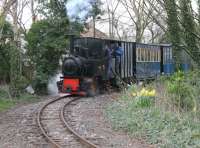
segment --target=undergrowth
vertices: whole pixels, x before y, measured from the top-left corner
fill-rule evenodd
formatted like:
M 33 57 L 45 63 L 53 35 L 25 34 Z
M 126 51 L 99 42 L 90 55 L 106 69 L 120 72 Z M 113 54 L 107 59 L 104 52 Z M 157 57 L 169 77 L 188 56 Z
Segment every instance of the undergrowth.
M 132 96 L 133 92 L 139 91 L 142 87 L 134 86 L 130 87 L 126 92 L 124 92 L 118 100 L 108 106 L 105 113 L 112 124 L 114 129 L 119 130 L 123 130 L 127 132 L 134 137 L 139 138 L 145 139 L 148 143 L 157 145 L 158 147 L 175 148 L 183 148 L 188 147 L 195 148 L 200 147 L 200 114 L 199 107 L 200 107 L 198 94 L 200 90 L 199 91 L 199 86 L 200 82 L 196 81 L 196 77 L 198 72 L 195 72 L 186 74 L 179 72 L 170 77 L 163 77 L 155 82 L 144 86 L 147 88 L 152 88 L 156 89 L 156 97 L 140 96 Z
M 14 106 L 21 103 L 28 103 L 35 102 L 39 99 L 37 98 L 39 97 L 25 93 L 22 93 L 20 96 L 15 98 L 11 98 L 7 90 L 8 89 L 7 86 L 0 86 L 0 111 L 4 111 L 9 109 Z

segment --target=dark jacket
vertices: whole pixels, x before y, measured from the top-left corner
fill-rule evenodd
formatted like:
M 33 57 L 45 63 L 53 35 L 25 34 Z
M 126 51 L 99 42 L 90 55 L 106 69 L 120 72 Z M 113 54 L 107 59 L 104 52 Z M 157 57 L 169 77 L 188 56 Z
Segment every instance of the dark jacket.
M 124 51 L 122 47 L 117 47 L 115 50 L 115 56 L 122 56 Z

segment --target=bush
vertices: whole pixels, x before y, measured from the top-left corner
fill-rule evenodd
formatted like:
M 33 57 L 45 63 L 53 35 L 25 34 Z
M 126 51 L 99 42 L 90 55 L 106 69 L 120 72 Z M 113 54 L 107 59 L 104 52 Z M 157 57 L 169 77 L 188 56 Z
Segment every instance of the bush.
M 185 73 L 178 71 L 180 72 L 175 73 L 170 79 L 166 81 L 167 87 L 168 92 L 171 94 L 171 99 L 174 104 L 180 109 L 184 109 L 185 111 L 190 110 L 195 110 L 195 109 L 197 105 L 197 100 L 199 100 L 198 96 L 199 90 L 199 86 L 200 86 L 198 81 L 196 81 L 196 76 L 197 78 L 196 72 Z
M 48 75 L 44 73 L 38 71 L 36 74 L 36 75 L 33 80 L 33 86 L 34 90 L 38 93 L 36 94 L 47 94 L 47 89 L 48 79 Z
M 8 99 L 9 97 L 6 91 L 0 88 L 0 99 Z
M 47 20 L 42 20 L 37 22 L 33 24 L 32 25 L 26 37 L 27 45 L 27 54 L 33 64 L 34 69 L 35 73 L 33 77 L 34 84 L 33 85 L 34 88 L 36 93 L 41 94 L 46 94 L 47 92 L 47 87 L 49 76 L 53 76 L 57 71 L 59 66 L 59 61 L 61 57 L 65 52 L 68 45 L 68 39 L 64 32 L 66 32 L 67 31 L 68 23 L 64 23 L 64 19 L 60 20 L 65 24 L 60 24 L 56 20 L 56 22 L 52 24 L 51 20 L 45 19 Z
M 27 93 L 22 92 L 20 95 L 15 97 L 15 99 L 10 98 L 10 97 L 6 89 L 8 89 L 7 86 L 0 86 L 0 111 L 4 111 L 9 109 L 10 108 L 16 105 L 16 104 L 23 103 L 27 103 L 34 102 L 38 101 L 38 97 L 34 95 L 31 95 Z

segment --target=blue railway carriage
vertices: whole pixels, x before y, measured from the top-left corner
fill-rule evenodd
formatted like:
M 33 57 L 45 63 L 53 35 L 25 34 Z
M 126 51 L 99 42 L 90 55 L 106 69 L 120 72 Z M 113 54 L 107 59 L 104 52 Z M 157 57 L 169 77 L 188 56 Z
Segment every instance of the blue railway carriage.
M 172 46 L 169 44 L 165 44 L 161 45 L 161 53 L 162 51 L 161 56 L 162 54 L 161 60 L 162 58 L 161 63 L 162 61 L 161 68 L 161 72 L 164 74 L 169 75 L 173 73 L 175 69 L 173 57 L 172 52 Z
M 173 58 L 172 53 L 172 46 L 169 44 L 146 44 L 131 42 L 122 42 L 122 48 L 124 49 L 124 53 L 122 57 L 121 56 L 120 74 L 121 78 L 125 78 L 123 79 L 129 78 L 144 79 L 153 79 L 160 75 L 161 73 L 166 74 L 172 74 L 174 70 Z M 113 66 L 114 68 L 114 63 Z

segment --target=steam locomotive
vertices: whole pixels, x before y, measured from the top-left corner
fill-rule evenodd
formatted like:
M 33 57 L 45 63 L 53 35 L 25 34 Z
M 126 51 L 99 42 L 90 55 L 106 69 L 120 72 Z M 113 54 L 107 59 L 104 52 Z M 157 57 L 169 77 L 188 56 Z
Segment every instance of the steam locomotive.
M 62 67 L 62 71 L 63 75 L 62 80 L 58 82 L 58 87 L 60 92 L 64 93 L 68 93 L 74 95 L 93 95 L 104 87 L 103 84 L 108 81 L 106 76 L 107 70 L 106 65 L 108 61 L 108 55 L 106 47 L 115 47 L 113 46 L 120 42 L 124 51 L 122 56 L 120 58 L 120 66 L 116 68 L 116 59 L 113 54 L 112 61 L 112 70 L 110 78 L 113 82 L 117 81 L 117 77 L 124 81 L 128 82 L 132 79 L 145 79 L 154 78 L 162 74 L 168 75 L 174 73 L 174 62 L 172 52 L 172 46 L 169 44 L 145 44 L 133 42 L 129 42 L 113 40 L 102 39 L 87 37 L 78 37 L 70 39 L 70 52 L 68 56 L 64 59 Z M 184 63 L 187 68 L 187 63 Z M 116 75 L 116 71 L 119 73 Z

